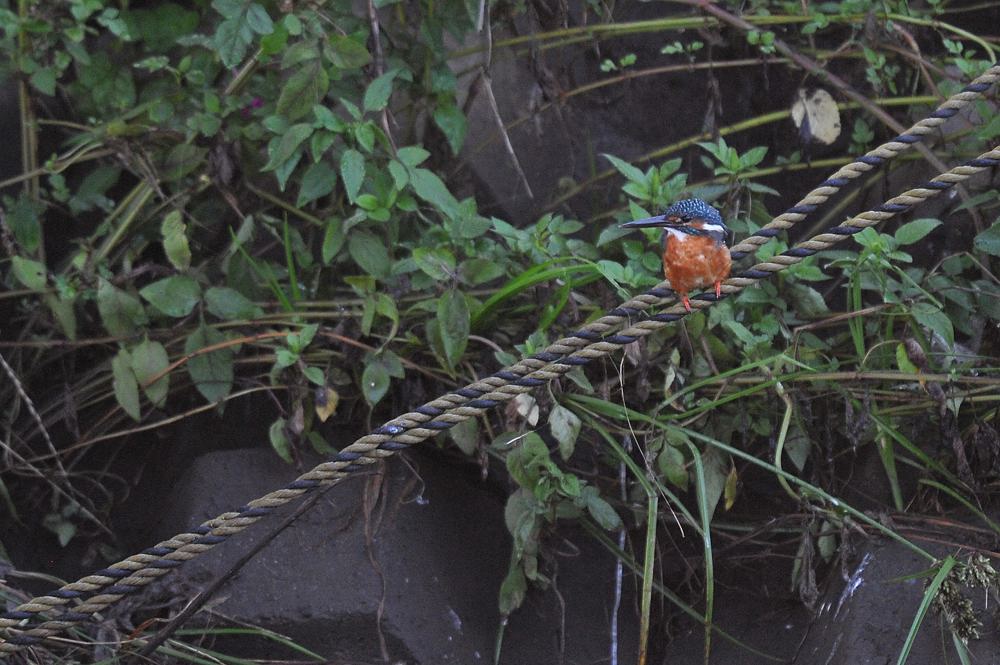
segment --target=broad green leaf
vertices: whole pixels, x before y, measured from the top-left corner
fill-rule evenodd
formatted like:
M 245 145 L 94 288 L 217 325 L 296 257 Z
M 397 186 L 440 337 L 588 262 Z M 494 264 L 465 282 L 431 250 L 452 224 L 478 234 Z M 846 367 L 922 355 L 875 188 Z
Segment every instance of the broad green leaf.
M 465 295 L 455 289 L 451 289 L 443 294 L 438 300 L 437 313 L 437 320 L 439 325 L 441 341 L 446 360 L 450 368 L 454 368 L 461 359 L 467 345 L 470 328 L 470 315 Z
M 242 294 L 234 289 L 226 287 L 211 287 L 205 293 L 205 301 L 208 311 L 215 316 L 224 320 L 251 319 L 263 316 L 263 310 Z
M 341 69 L 357 69 L 366 65 L 372 60 L 371 56 L 361 40 L 352 36 L 334 34 L 329 39 L 329 56 L 334 65 Z
M 297 201 L 297 205 L 301 207 L 332 192 L 337 180 L 336 171 L 325 161 L 321 160 L 308 168 L 303 175 Z
M 702 458 L 705 478 L 704 477 L 705 489 L 704 498 L 707 514 L 712 515 L 724 490 L 730 467 L 726 456 L 714 447 L 707 447 L 702 454 Z
M 954 330 L 952 322 L 945 313 L 931 303 L 922 302 L 918 302 L 911 307 L 910 312 L 918 324 L 928 328 L 942 338 L 950 349 L 954 344 Z
M 668 481 L 682 490 L 687 491 L 689 480 L 689 472 L 685 465 L 685 461 L 683 453 L 677 448 L 669 444 L 665 444 L 659 453 L 657 459 L 657 465 L 660 471 Z
M 212 39 L 212 44 L 226 68 L 237 67 L 246 54 L 248 48 L 253 38 L 253 32 L 239 17 L 225 19 L 220 22 Z
M 264 171 L 275 170 L 284 165 L 294 156 L 302 143 L 315 131 L 311 124 L 305 123 L 299 123 L 290 127 L 284 132 L 279 140 L 271 142 L 268 147 L 269 151 L 269 158 L 267 164 L 261 169 Z
M 323 60 L 315 58 L 300 65 L 284 84 L 277 102 L 276 111 L 291 120 L 297 120 L 313 112 L 313 107 L 323 99 L 329 88 L 329 78 L 323 66 Z
M 29 254 L 35 254 L 41 244 L 41 228 L 40 215 L 45 211 L 45 207 L 38 202 L 30 199 L 26 195 L 22 195 L 8 208 L 7 217 L 7 222 L 16 239 L 21 245 L 24 251 Z
M 282 52 L 281 67 L 285 71 L 311 61 L 320 60 L 322 55 L 318 42 L 311 40 L 296 41 Z
M 208 353 L 190 355 L 201 349 L 225 342 L 226 336 L 203 323 L 188 336 L 185 342 L 185 353 L 190 356 L 187 365 L 187 370 L 197 389 L 208 402 L 215 403 L 228 396 L 232 388 L 234 377 L 234 355 L 232 347 L 224 347 Z
M 902 342 L 897 343 L 895 357 L 900 371 L 911 374 L 917 374 L 919 370 L 910 359 L 906 349 L 906 345 Z
M 73 300 L 61 298 L 53 294 L 43 294 L 43 300 L 52 312 L 55 319 L 60 328 L 68 339 L 72 340 L 76 339 L 77 320 Z
M 392 85 L 394 80 L 399 73 L 399 69 L 392 69 L 374 79 L 368 86 L 365 92 L 363 100 L 363 107 L 365 111 L 373 112 L 382 110 L 387 104 L 392 92 Z
M 321 252 L 324 265 L 329 265 L 337 255 L 341 249 L 345 241 L 344 221 L 338 218 L 334 217 L 327 220 L 327 224 L 325 229 Z
M 247 24 L 255 33 L 263 35 L 270 34 L 274 28 L 272 20 L 265 9 L 259 3 L 253 2 L 248 5 L 246 15 L 246 20 Z
M 417 196 L 434 206 L 449 217 L 456 218 L 459 214 L 459 204 L 441 179 L 434 172 L 420 168 L 415 168 L 410 170 L 410 185 Z
M 607 530 L 615 530 L 622 526 L 621 518 L 607 501 L 601 497 L 597 489 L 592 486 L 587 486 L 582 493 L 582 497 L 585 501 L 588 512 L 598 525 Z
M 510 570 L 501 585 L 498 598 L 499 610 L 502 617 L 507 617 L 522 605 L 526 596 L 527 586 L 527 581 L 522 570 L 517 563 L 512 563 Z
M 936 228 L 942 224 L 941 220 L 930 218 L 920 218 L 904 224 L 898 228 L 894 235 L 895 240 L 901 245 L 905 246 L 916 242 L 922 239 Z
M 415 167 L 426 160 L 430 155 L 429 151 L 419 146 L 407 146 L 399 149 L 397 155 L 400 161 L 405 165 L 409 167 Z
M 43 526 L 57 536 L 57 539 L 61 547 L 65 547 L 72 539 L 76 535 L 77 529 L 74 523 L 61 514 L 56 512 L 46 514 L 42 521 Z
M 384 279 L 389 276 L 391 267 L 389 255 L 383 242 L 368 232 L 354 230 L 351 234 L 348 245 L 350 256 L 365 272 L 379 279 Z
M 474 258 L 463 261 L 459 266 L 458 270 L 459 278 L 464 282 L 472 286 L 477 286 L 501 277 L 505 275 L 505 269 L 502 263 L 488 259 L 482 258 Z
M 553 407 L 549 417 L 549 424 L 551 433 L 558 443 L 560 455 L 563 460 L 567 460 L 572 456 L 581 427 L 582 423 L 579 417 L 567 408 L 557 404 Z
M 190 266 L 191 254 L 186 234 L 186 226 L 182 220 L 181 213 L 175 210 L 166 215 L 161 224 L 161 231 L 164 251 L 171 264 L 179 271 L 187 270 Z
M 29 79 L 30 85 L 43 94 L 49 96 L 54 96 L 56 89 L 57 75 L 55 69 L 51 67 L 44 67 L 36 70 L 30 75 Z
M 286 430 L 287 421 L 283 418 L 278 417 L 272 424 L 269 429 L 269 439 L 273 449 L 285 462 L 291 464 L 293 460 L 290 443 L 287 437 Z
M 97 302 L 98 310 L 105 328 L 112 335 L 118 337 L 127 337 L 137 333 L 139 328 L 149 322 L 141 303 L 137 298 L 115 287 L 105 279 L 98 277 Z
M 206 165 L 206 156 L 208 151 L 204 148 L 188 143 L 179 143 L 169 150 L 163 160 L 160 173 L 163 180 L 169 182 L 177 181 L 202 166 Z
M 1000 256 L 1000 218 L 994 224 L 975 237 L 974 244 L 975 248 L 978 250 L 994 256 Z
M 642 183 L 646 180 L 644 173 L 639 169 L 628 162 L 612 155 L 605 153 L 601 154 L 610 161 L 615 168 L 630 181 Z
M 800 473 L 804 468 L 812 447 L 812 441 L 805 431 L 797 424 L 793 423 L 787 434 L 784 446 L 784 452 L 794 465 Z
M 12 259 L 12 269 L 15 276 L 21 284 L 28 288 L 37 291 L 45 290 L 47 278 L 45 266 L 37 261 L 19 256 L 14 256 Z
M 132 368 L 132 358 L 126 349 L 122 348 L 112 360 L 112 369 L 113 389 L 118 402 L 126 413 L 136 421 L 140 421 L 141 415 L 139 400 L 138 383 Z
M 446 248 L 435 248 L 419 247 L 413 250 L 414 261 L 419 269 L 436 281 L 450 280 L 454 273 L 456 264 L 455 256 Z
M 169 317 L 180 318 L 189 315 L 201 298 L 201 288 L 197 281 L 188 275 L 176 275 L 155 282 L 140 290 L 140 295 L 154 306 L 158 310 Z
M 169 365 L 169 361 L 166 351 L 161 343 L 146 339 L 131 351 L 131 361 L 132 369 L 139 384 L 148 399 L 156 406 L 161 408 L 165 405 L 169 387 L 169 374 L 163 373 Z M 161 377 L 150 383 L 148 382 L 156 376 Z
M 361 187 L 365 174 L 365 163 L 363 155 L 355 149 L 348 149 L 343 153 L 340 163 L 340 169 L 341 177 L 345 187 L 345 191 L 350 201 L 354 202 Z
M 457 156 L 461 150 L 467 131 L 467 121 L 465 116 L 459 108 L 453 104 L 439 104 L 433 113 L 433 119 L 446 138 L 453 154 Z
M 479 438 L 479 429 L 477 420 L 473 417 L 458 423 L 448 430 L 450 437 L 462 452 L 468 456 L 472 456 L 477 450 Z
M 213 44 L 226 67 L 236 67 L 244 57 L 249 46 L 253 40 L 254 34 L 266 35 L 271 33 L 274 28 L 271 18 L 260 4 L 243 0 L 214 0 L 212 7 L 226 18 L 220 23 L 212 40 Z
M 385 367 L 379 360 L 373 359 L 368 362 L 363 372 L 361 381 L 362 385 L 362 391 L 366 400 L 370 406 L 374 406 L 384 397 L 388 390 L 390 382 L 390 377 Z

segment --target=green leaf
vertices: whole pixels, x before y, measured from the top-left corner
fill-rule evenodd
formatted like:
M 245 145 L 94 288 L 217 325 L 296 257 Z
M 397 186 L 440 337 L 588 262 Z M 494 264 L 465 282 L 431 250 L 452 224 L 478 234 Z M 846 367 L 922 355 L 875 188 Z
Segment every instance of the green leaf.
M 392 69 L 374 79 L 368 86 L 365 92 L 363 100 L 363 106 L 364 110 L 370 112 L 381 111 L 387 104 L 392 92 L 392 87 L 393 81 L 399 73 L 399 69 Z
M 459 277 L 463 282 L 472 286 L 477 286 L 501 277 L 505 275 L 505 270 L 504 265 L 499 262 L 493 260 L 482 258 L 474 258 L 463 261 L 458 268 L 458 273 Z
M 205 293 L 205 303 L 209 312 L 220 319 L 227 320 L 252 319 L 261 317 L 264 313 L 263 309 L 259 307 L 237 290 L 227 287 L 211 287 Z
M 450 437 L 461 451 L 468 456 L 472 456 L 478 448 L 479 434 L 478 421 L 474 418 L 470 418 L 456 424 L 448 430 Z
M 657 458 L 657 465 L 660 471 L 668 481 L 679 488 L 683 491 L 687 491 L 689 480 L 689 474 L 686 467 L 683 453 L 677 448 L 665 442 Z
M 467 131 L 467 119 L 460 109 L 455 104 L 439 104 L 433 113 L 433 119 L 446 138 L 453 154 L 457 156 L 461 150 Z
M 920 218 L 904 224 L 898 228 L 894 235 L 895 240 L 901 245 L 908 245 L 917 242 L 923 238 L 936 228 L 942 224 L 941 220 L 930 218 Z
M 278 141 L 273 141 L 268 145 L 269 157 L 267 164 L 263 167 L 262 171 L 276 170 L 295 156 L 301 144 L 315 131 L 311 124 L 305 123 L 299 123 L 288 128 Z
M 797 424 L 793 423 L 787 434 L 784 446 L 784 453 L 791 461 L 799 472 L 803 471 L 812 447 L 812 441 L 805 431 Z
M 580 418 L 569 409 L 557 404 L 553 408 L 549 417 L 549 424 L 551 433 L 558 443 L 560 455 L 563 460 L 567 460 L 572 456 L 582 424 Z
M 189 315 L 201 298 L 201 288 L 197 281 L 188 275 L 177 275 L 160 280 L 149 285 L 140 290 L 140 295 L 165 315 L 176 318 L 180 318 Z
M 419 269 L 436 281 L 443 281 L 451 279 L 455 270 L 456 260 L 452 252 L 445 248 L 435 248 L 419 247 L 413 250 L 414 261 Z
M 729 473 L 730 465 L 725 455 L 713 447 L 707 447 L 702 454 L 704 473 L 704 495 L 703 499 L 706 506 L 706 513 L 711 516 L 714 512 L 719 500 L 722 495 Z
M 64 299 L 53 294 L 45 294 L 42 299 L 52 312 L 55 319 L 60 328 L 68 339 L 72 340 L 76 339 L 77 322 L 73 299 L 68 298 Z
M 140 421 L 141 415 L 139 400 L 138 383 L 132 368 L 132 358 L 126 349 L 122 348 L 112 360 L 112 367 L 113 389 L 118 402 L 126 413 L 136 421 Z
M 161 408 L 165 405 L 169 387 L 169 374 L 163 374 L 155 382 L 149 383 L 152 378 L 161 374 L 166 370 L 169 364 L 168 356 L 162 344 L 156 341 L 151 341 L 147 338 L 133 349 L 131 353 L 131 363 L 134 374 L 147 398 L 156 406 Z
M 246 20 L 247 24 L 255 33 L 263 35 L 270 34 L 274 28 L 272 20 L 265 9 L 259 4 L 254 2 L 249 4 L 246 11 Z
M 278 417 L 272 424 L 269 429 L 269 439 L 273 449 L 285 462 L 291 464 L 293 460 L 290 443 L 287 437 L 286 430 L 287 421 L 283 418 Z
M 454 368 L 461 358 L 467 345 L 470 328 L 470 315 L 465 295 L 455 289 L 451 289 L 443 294 L 438 300 L 437 317 L 442 345 L 449 368 Z
M 308 168 L 303 175 L 296 205 L 301 207 L 332 192 L 337 179 L 336 171 L 325 161 L 321 160 Z
M 329 38 L 329 56 L 334 65 L 341 69 L 357 69 L 366 65 L 372 60 L 371 55 L 365 47 L 361 39 L 347 35 L 334 35 Z
M 510 570 L 501 585 L 498 598 L 499 610 L 502 617 L 507 617 L 522 605 L 526 596 L 527 586 L 527 581 L 522 570 L 517 563 L 512 563 Z
M 362 231 L 352 231 L 348 245 L 351 258 L 367 273 L 379 279 L 384 279 L 389 276 L 391 267 L 389 255 L 383 243 L 372 234 Z
M 610 504 L 600 496 L 597 488 L 591 486 L 587 486 L 582 493 L 582 496 L 585 501 L 588 512 L 598 525 L 607 530 L 614 530 L 622 527 L 622 523 L 621 519 Z
M 177 270 L 184 271 L 190 267 L 191 253 L 186 235 L 186 226 L 182 220 L 181 213 L 175 210 L 166 215 L 161 224 L 161 231 L 164 251 L 169 261 Z
M 951 321 L 946 314 L 933 304 L 925 302 L 918 302 L 911 307 L 910 312 L 918 324 L 928 328 L 942 338 L 950 349 L 954 344 L 954 329 Z
M 309 381 L 317 386 L 322 387 L 326 387 L 326 379 L 322 369 L 318 367 L 307 367 L 303 369 L 303 374 Z
M 420 168 L 415 168 L 410 171 L 410 184 L 416 195 L 442 212 L 449 217 L 454 218 L 459 216 L 459 205 L 457 201 L 447 188 L 443 181 L 434 172 Z
M 45 210 L 44 205 L 30 199 L 26 195 L 22 195 L 8 208 L 7 221 L 16 239 L 21 245 L 25 252 L 34 255 L 41 245 L 41 228 L 40 216 Z
M 204 164 L 208 150 L 189 143 L 179 143 L 169 150 L 163 159 L 160 173 L 163 181 L 172 182 L 179 180 Z
M 406 166 L 411 167 L 415 167 L 426 160 L 430 155 L 429 151 L 419 146 L 407 146 L 399 149 L 397 155 L 400 161 Z
M 12 270 L 15 276 L 21 284 L 28 288 L 37 291 L 45 290 L 47 278 L 45 266 L 41 263 L 37 261 L 19 256 L 14 256 L 12 259 Z
M 327 221 L 321 250 L 323 265 L 329 265 L 337 255 L 341 249 L 345 241 L 344 221 L 338 218 L 331 218 Z
M 43 67 L 34 71 L 29 78 L 30 85 L 43 94 L 49 96 L 53 96 L 56 91 L 57 74 L 54 68 L 50 67 Z
M 645 183 L 646 179 L 644 173 L 639 169 L 628 162 L 612 155 L 602 152 L 602 156 L 609 160 L 616 169 L 630 181 L 638 183 Z
M 98 310 L 105 328 L 112 335 L 118 337 L 127 337 L 138 333 L 138 328 L 149 322 L 141 303 L 137 298 L 115 287 L 109 282 L 103 278 L 98 278 L 97 302 Z
M 323 99 L 329 88 L 329 78 L 325 70 L 321 59 L 315 58 L 304 63 L 291 75 L 282 88 L 276 106 L 276 111 L 291 120 L 296 120 L 313 112 L 313 107 Z
M 218 402 L 228 396 L 232 388 L 234 377 L 234 353 L 232 347 L 224 347 L 207 353 L 192 355 L 200 349 L 225 342 L 226 336 L 203 323 L 188 336 L 185 342 L 185 353 L 190 356 L 187 365 L 187 370 L 199 392 L 210 403 Z
M 239 18 L 233 17 L 220 22 L 212 39 L 212 44 L 226 68 L 232 68 L 237 67 L 246 54 L 248 48 L 253 38 L 253 31 Z
M 373 359 L 368 362 L 363 372 L 361 381 L 362 385 L 362 391 L 366 400 L 371 407 L 377 404 L 387 393 L 390 382 L 390 377 L 386 368 L 379 360 Z
M 902 342 L 897 343 L 895 355 L 896 357 L 897 365 L 902 372 L 912 374 L 918 374 L 919 370 L 910 359 L 906 349 L 906 345 Z
M 266 11 L 259 3 L 242 0 L 213 0 L 212 7 L 226 18 L 219 25 L 212 41 L 224 65 L 231 68 L 237 66 L 246 54 L 247 49 L 253 40 L 254 33 L 262 35 L 270 34 L 274 29 L 273 23 Z
M 994 224 L 975 237 L 974 244 L 975 249 L 994 256 L 1000 256 L 1000 218 Z
M 348 149 L 343 153 L 340 163 L 340 167 L 341 177 L 345 187 L 345 191 L 350 201 L 354 202 L 361 187 L 365 174 L 365 161 L 363 155 L 355 149 Z

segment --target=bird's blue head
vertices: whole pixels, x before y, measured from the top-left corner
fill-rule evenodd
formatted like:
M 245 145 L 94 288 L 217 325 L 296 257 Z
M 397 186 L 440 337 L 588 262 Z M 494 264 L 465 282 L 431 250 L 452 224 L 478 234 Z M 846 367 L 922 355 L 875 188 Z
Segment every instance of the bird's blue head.
M 681 227 L 700 220 L 710 230 L 728 234 L 729 229 L 724 223 L 718 210 L 703 200 L 691 198 L 674 202 L 660 215 L 653 217 L 633 221 L 620 225 L 624 228 L 669 227 Z M 720 227 L 715 230 L 711 227 Z

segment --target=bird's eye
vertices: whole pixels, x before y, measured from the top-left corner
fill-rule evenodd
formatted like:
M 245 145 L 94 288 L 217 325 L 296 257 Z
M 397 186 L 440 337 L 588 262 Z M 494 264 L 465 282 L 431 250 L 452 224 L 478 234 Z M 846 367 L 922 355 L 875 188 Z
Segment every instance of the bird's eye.
M 681 221 L 686 224 L 691 222 L 693 218 L 689 215 L 685 215 L 681 217 Z

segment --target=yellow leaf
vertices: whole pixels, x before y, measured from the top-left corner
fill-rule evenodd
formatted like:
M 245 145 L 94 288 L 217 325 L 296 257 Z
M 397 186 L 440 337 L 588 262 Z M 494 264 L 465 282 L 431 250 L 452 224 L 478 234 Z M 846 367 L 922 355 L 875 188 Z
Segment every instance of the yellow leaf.
M 734 504 L 737 496 L 738 488 L 738 474 L 734 465 L 727 476 L 724 488 L 724 507 L 726 511 L 730 510 Z
M 317 390 L 315 404 L 316 413 L 321 422 L 325 422 L 329 417 L 335 413 L 339 402 L 339 394 L 333 389 L 329 387 L 325 387 Z

